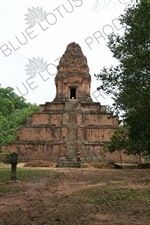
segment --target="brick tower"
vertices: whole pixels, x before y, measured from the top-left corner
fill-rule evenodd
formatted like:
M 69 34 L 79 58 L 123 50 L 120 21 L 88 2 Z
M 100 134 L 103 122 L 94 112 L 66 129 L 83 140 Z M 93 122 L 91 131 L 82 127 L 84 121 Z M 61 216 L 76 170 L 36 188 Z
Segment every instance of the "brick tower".
M 75 43 L 70 43 L 72 44 L 69 44 L 66 50 L 64 55 L 61 57 L 59 66 L 58 67 L 58 74 L 57 74 L 55 79 L 56 89 L 56 98 L 53 100 L 56 102 L 69 101 L 67 100 L 73 99 L 77 101 L 91 102 L 92 100 L 90 95 L 90 91 L 91 77 L 89 73 L 89 69 L 87 63 L 86 57 L 83 54 L 81 50 L 80 46 Z
M 80 153 L 81 157 L 86 160 L 91 155 L 94 162 L 96 154 L 104 150 L 101 144 L 109 142 L 109 139 L 113 131 L 118 125 L 118 118 L 111 118 L 109 113 L 107 112 L 106 107 L 97 102 L 93 102 L 90 95 L 91 76 L 90 76 L 86 58 L 83 54 L 79 45 L 75 43 L 72 43 L 68 45 L 64 54 L 61 58 L 58 67 L 58 72 L 55 78 L 56 90 L 56 95 L 53 101 L 40 105 L 40 111 L 28 118 L 28 124 L 27 124 L 17 131 L 17 142 L 2 146 L 2 151 L 9 149 L 15 150 L 22 161 L 37 159 L 46 159 L 50 161 L 58 161 L 63 166 L 75 166 L 77 153 Z

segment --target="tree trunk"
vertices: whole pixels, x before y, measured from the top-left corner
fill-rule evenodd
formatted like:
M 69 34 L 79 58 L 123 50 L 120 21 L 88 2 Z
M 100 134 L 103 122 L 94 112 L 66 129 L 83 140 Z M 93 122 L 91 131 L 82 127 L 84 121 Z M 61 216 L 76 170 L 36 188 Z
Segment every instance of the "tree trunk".
M 142 162 L 141 159 L 141 155 L 139 153 L 139 164 L 143 163 Z
M 122 166 L 122 153 L 123 152 L 119 151 L 120 162 L 121 168 Z

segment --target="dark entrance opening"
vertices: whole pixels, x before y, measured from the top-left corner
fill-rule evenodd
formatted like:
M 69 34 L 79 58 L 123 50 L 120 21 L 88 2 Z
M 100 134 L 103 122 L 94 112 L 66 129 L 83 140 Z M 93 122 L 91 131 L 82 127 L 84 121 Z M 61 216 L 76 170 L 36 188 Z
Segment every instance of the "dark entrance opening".
M 76 99 L 76 88 L 70 88 L 70 99 Z

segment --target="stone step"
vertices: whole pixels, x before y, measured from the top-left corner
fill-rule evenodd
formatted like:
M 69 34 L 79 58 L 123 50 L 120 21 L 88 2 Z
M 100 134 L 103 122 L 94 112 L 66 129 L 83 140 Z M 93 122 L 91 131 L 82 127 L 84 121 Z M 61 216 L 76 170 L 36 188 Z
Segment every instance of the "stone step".
M 81 164 L 76 162 L 72 163 L 66 162 L 60 163 L 59 161 L 56 165 L 57 168 L 69 168 L 67 167 L 72 168 L 81 168 Z
M 77 168 L 81 168 L 81 163 L 79 163 L 72 158 L 65 157 L 67 158 L 63 159 L 59 159 L 59 160 L 56 165 L 57 168 L 68 167 Z

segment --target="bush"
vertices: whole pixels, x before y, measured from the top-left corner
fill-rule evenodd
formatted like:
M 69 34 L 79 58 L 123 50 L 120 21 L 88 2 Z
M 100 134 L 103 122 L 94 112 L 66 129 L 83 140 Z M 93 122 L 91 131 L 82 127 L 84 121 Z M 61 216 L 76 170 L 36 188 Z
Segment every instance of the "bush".
M 10 162 L 12 151 L 8 151 L 3 153 L 1 151 L 0 156 L 0 161 L 6 164 L 10 164 Z

